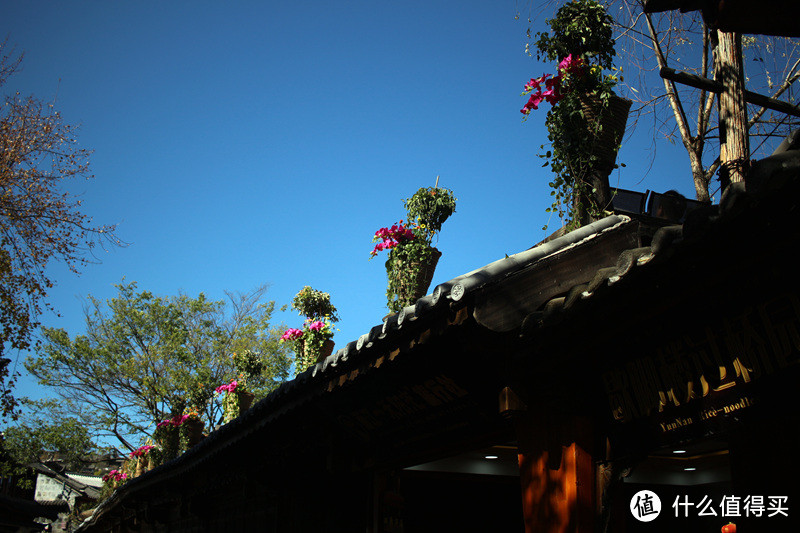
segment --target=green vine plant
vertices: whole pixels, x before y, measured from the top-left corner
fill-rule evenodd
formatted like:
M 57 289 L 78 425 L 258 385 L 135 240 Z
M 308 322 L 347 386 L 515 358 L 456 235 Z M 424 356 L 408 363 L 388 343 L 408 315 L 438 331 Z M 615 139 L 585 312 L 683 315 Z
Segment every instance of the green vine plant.
M 387 299 L 387 306 L 390 311 L 396 313 L 400 311 L 405 307 L 411 305 L 416 299 L 415 295 L 419 280 L 424 275 L 423 268 L 434 260 L 435 248 L 420 239 L 394 248 L 389 253 L 385 266 L 387 272 L 388 284 L 386 293 Z
M 157 442 L 160 449 L 160 458 L 161 462 L 167 462 L 177 457 L 179 449 L 179 428 L 172 423 L 165 421 L 158 424 L 154 433 L 153 438 Z
M 547 211 L 566 221 L 566 229 L 570 230 L 600 218 L 607 213 L 611 198 L 608 175 L 615 166 L 615 159 L 630 104 L 611 104 L 619 100 L 612 89 L 621 79 L 612 63 L 615 55 L 611 18 L 602 5 L 594 0 L 575 0 L 560 7 L 552 20 L 546 20 L 552 31 L 536 34 L 537 59 L 559 61 L 557 75 L 546 74 L 539 78 L 530 79 L 522 95 L 531 95 L 521 112 L 526 116 L 543 101 L 553 104 L 545 119 L 551 148 L 538 156 L 546 160 L 542 167 L 549 166 L 555 176 L 549 183 L 553 204 Z M 603 121 L 612 111 L 623 108 L 622 131 L 604 131 Z
M 309 286 L 304 286 L 294 297 L 291 304 L 292 309 L 298 311 L 300 315 L 313 320 L 320 320 L 327 317 L 332 322 L 339 322 L 339 317 L 336 307 L 332 304 L 330 294 L 314 289 Z
M 202 420 L 199 412 L 195 409 L 186 409 L 182 418 L 182 422 L 179 428 L 179 448 L 182 453 L 191 448 L 193 444 L 191 441 L 193 428 L 195 424 L 202 424 Z
M 457 200 L 449 189 L 434 187 L 421 188 L 409 198 L 403 200 L 404 207 L 407 211 L 408 221 L 414 221 L 418 226 L 418 233 L 428 245 L 432 244 L 433 239 L 441 230 L 443 224 L 455 211 Z
M 241 413 L 241 395 L 235 393 L 235 391 L 226 393 L 222 401 L 223 409 L 223 418 L 226 423 L 231 421 L 238 417 Z

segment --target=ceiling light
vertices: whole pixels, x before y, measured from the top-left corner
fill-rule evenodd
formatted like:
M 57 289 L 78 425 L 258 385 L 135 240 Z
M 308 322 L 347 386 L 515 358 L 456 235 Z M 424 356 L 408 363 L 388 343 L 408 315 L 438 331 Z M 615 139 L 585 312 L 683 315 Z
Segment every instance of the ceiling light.
M 683 469 L 685 470 L 683 471 L 694 471 L 697 469 L 694 467 L 688 467 Z
M 676 454 L 682 454 L 686 453 L 686 450 L 674 450 L 673 453 Z
M 487 455 L 486 454 L 485 459 L 490 460 L 498 459 L 498 456 L 494 455 Z

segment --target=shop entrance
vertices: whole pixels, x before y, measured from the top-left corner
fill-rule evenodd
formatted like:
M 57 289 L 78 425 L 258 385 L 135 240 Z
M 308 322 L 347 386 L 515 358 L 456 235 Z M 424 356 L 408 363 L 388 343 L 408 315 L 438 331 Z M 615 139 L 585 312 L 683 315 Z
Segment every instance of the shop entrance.
M 403 500 L 403 533 L 439 533 L 446 531 L 493 533 L 524 533 L 519 472 L 516 445 L 509 444 L 483 448 L 403 469 L 400 473 L 399 490 Z
M 629 476 L 624 478 L 615 507 L 615 531 L 641 531 L 645 526 L 649 532 L 700 531 L 720 531 L 721 527 L 729 522 L 737 522 L 737 517 L 727 516 L 734 512 L 733 507 L 725 508 L 725 500 L 735 495 L 731 480 L 730 454 L 727 441 L 711 439 L 683 445 L 666 447 L 651 452 L 645 459 L 634 466 Z M 646 522 L 649 503 L 643 498 L 651 493 L 657 494 L 661 508 L 658 517 Z M 620 526 L 619 519 L 624 515 L 624 530 Z

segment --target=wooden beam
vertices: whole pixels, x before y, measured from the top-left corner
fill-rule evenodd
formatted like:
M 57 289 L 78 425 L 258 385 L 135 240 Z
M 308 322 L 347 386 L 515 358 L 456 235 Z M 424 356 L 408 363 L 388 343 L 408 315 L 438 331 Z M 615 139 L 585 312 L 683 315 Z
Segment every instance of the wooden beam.
M 660 76 L 664 78 L 696 88 L 705 90 L 719 94 L 724 91 L 724 86 L 722 83 L 700 76 L 684 72 L 679 72 L 674 69 L 667 67 L 660 68 Z M 745 101 L 757 105 L 794 116 L 800 117 L 800 107 L 791 104 L 787 102 L 745 90 Z

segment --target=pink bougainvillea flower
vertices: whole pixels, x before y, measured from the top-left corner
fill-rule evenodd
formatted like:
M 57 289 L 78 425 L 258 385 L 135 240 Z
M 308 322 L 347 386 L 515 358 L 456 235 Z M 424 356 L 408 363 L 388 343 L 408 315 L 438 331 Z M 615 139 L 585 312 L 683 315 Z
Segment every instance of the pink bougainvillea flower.
M 524 92 L 527 92 L 532 90 L 535 88 L 534 84 L 534 80 L 532 77 L 531 80 L 527 83 L 525 84 L 524 88 Z
M 554 105 L 560 100 L 562 96 L 557 86 L 542 93 L 542 95 L 546 101 L 552 105 Z
M 155 446 L 149 445 L 143 445 L 132 452 L 130 453 L 130 457 L 142 457 L 146 455 L 151 450 L 155 448 Z
M 558 74 L 554 76 L 548 74 L 544 74 L 538 78 L 532 78 L 525 86 L 525 94 L 530 93 L 529 100 L 520 111 L 525 115 L 529 114 L 532 110 L 536 110 L 540 104 L 544 101 L 554 105 L 560 101 L 563 97 L 562 88 L 562 84 L 566 75 L 582 75 L 585 65 L 584 60 L 580 57 L 569 54 L 560 61 L 558 65 Z M 544 85 L 544 91 L 541 89 Z
M 303 331 L 295 328 L 288 328 L 281 337 L 279 341 L 292 341 L 301 338 L 303 335 Z
M 413 230 L 405 226 L 402 220 L 388 228 L 380 228 L 375 234 L 375 238 L 380 240 L 369 254 L 374 257 L 381 251 L 391 249 L 403 242 L 413 240 L 415 237 Z
M 582 58 L 578 57 L 574 57 L 570 54 L 562 59 L 558 66 L 559 71 L 574 74 L 578 74 L 582 73 L 585 64 Z
M 232 380 L 229 384 L 225 384 L 220 386 L 215 389 L 215 393 L 219 394 L 220 393 L 225 392 L 230 393 L 235 392 L 238 385 L 238 381 Z
M 118 481 L 122 481 L 127 479 L 127 474 L 121 471 L 114 469 L 109 472 L 102 477 L 103 482 L 111 480 Z
M 522 109 L 521 112 L 527 115 L 532 109 L 534 110 L 538 109 L 538 105 L 545 99 L 540 91 L 531 95 L 528 101 Z
M 312 322 L 309 326 L 309 329 L 313 331 L 319 331 L 323 329 L 324 325 L 324 323 L 320 321 L 314 321 L 316 322 Z
M 560 73 L 554 77 L 549 74 L 544 74 L 541 78 L 531 79 L 525 90 L 531 91 L 536 88 L 536 92 L 531 94 L 528 101 L 520 111 L 525 115 L 529 114 L 532 110 L 536 110 L 544 100 L 554 106 L 562 97 L 561 88 L 562 78 L 562 74 Z M 574 63 L 570 55 L 568 61 L 566 57 L 561 63 L 568 66 Z M 544 84 L 545 90 L 542 92 L 542 84 Z
M 551 74 L 544 74 L 538 78 L 533 78 L 526 84 L 524 88 L 525 92 L 531 91 L 535 89 L 540 89 L 542 83 L 546 83 Z
M 180 426 L 184 422 L 187 417 L 186 415 L 176 415 L 170 419 L 166 419 L 158 423 L 157 424 L 157 429 L 164 426 L 171 425 L 176 427 Z

